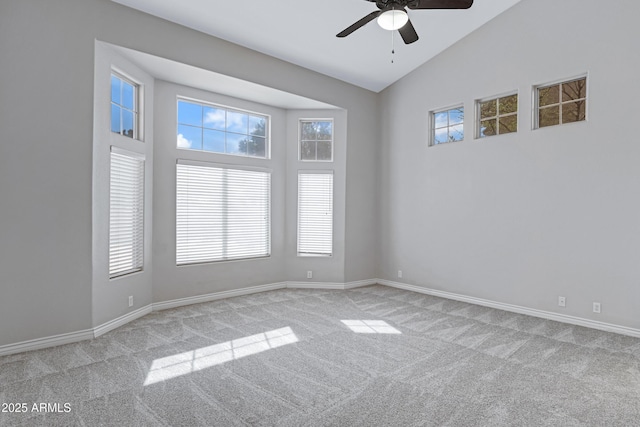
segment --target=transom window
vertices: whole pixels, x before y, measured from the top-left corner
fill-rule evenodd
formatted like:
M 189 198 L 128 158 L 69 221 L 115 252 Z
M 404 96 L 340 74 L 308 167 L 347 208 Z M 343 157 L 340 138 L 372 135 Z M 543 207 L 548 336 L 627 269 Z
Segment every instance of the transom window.
M 332 161 L 333 129 L 333 121 L 329 119 L 324 119 L 320 120 L 300 120 L 300 160 L 305 161 Z
M 177 148 L 253 157 L 264 158 L 268 157 L 268 131 L 269 121 L 268 116 L 255 114 L 243 111 L 229 109 L 213 105 L 183 100 L 178 100 Z
M 464 119 L 464 109 L 462 105 L 454 108 L 432 112 L 432 134 L 431 145 L 435 145 L 449 142 L 462 141 L 464 137 L 464 129 L 463 125 Z
M 539 128 L 561 124 L 582 121 L 586 120 L 586 100 L 587 96 L 586 89 L 586 77 L 560 83 L 536 88 L 537 115 L 536 120 L 537 128 Z
M 138 124 L 138 102 L 137 98 L 138 86 L 132 82 L 119 75 L 113 74 L 111 76 L 111 131 L 130 138 L 138 138 L 137 126 Z
M 479 119 L 478 128 L 478 138 L 496 135 L 517 132 L 518 95 L 514 94 L 506 96 L 478 102 Z

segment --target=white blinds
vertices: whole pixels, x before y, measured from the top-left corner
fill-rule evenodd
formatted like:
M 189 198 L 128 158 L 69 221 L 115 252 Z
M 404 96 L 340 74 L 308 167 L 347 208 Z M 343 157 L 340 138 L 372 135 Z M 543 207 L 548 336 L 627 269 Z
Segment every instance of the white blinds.
M 227 260 L 270 256 L 270 201 L 271 173 L 266 171 L 249 170 L 184 163 L 177 163 L 176 240 L 177 264 L 180 265 Z
M 298 177 L 298 255 L 332 255 L 333 211 L 333 173 L 313 172 L 299 172 Z
M 144 256 L 143 252 L 144 244 L 144 157 L 135 153 L 131 153 L 112 147 L 110 166 L 110 206 L 109 229 L 109 276 L 112 278 L 142 270 Z

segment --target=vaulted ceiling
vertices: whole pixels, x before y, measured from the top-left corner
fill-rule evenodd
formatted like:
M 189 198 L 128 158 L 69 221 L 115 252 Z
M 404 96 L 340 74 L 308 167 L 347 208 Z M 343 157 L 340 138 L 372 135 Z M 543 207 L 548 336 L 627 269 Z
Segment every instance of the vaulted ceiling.
M 162 18 L 356 85 L 377 92 L 395 82 L 521 0 L 476 0 L 471 8 L 466 10 L 409 10 L 409 16 L 421 39 L 406 46 L 397 32 L 383 30 L 374 20 L 345 38 L 337 38 L 336 34 L 366 15 L 378 9 L 373 2 L 362 0 L 280 0 L 276 1 L 254 0 L 231 1 L 213 0 L 112 0 Z

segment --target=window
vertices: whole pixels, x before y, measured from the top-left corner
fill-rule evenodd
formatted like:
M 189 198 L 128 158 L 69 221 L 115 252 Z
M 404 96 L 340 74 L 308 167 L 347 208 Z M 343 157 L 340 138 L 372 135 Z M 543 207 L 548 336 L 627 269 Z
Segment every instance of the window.
M 431 122 L 432 122 L 432 145 L 435 145 L 449 142 L 462 141 L 464 137 L 463 120 L 464 122 L 464 108 L 461 106 L 451 109 L 432 112 Z
M 116 74 L 111 74 L 111 131 L 130 138 L 138 138 L 137 128 L 138 126 L 138 117 L 137 98 L 138 86 L 132 82 Z
M 561 124 L 582 121 L 586 120 L 586 77 L 551 85 L 536 88 L 536 104 L 537 117 L 535 117 L 536 127 L 539 128 Z
M 143 270 L 144 226 L 144 156 L 113 147 L 111 151 L 110 174 L 110 205 L 109 228 L 109 277 L 113 278 Z
M 229 109 L 217 106 L 182 100 L 178 100 L 178 114 L 177 147 L 183 149 L 188 149 L 244 156 L 264 158 L 268 157 L 268 129 L 269 121 L 267 116 Z
M 332 171 L 323 172 L 318 170 L 317 172 L 299 172 L 298 178 L 298 255 L 307 256 L 332 256 L 333 216 L 333 175 Z
M 265 257 L 270 255 L 270 200 L 271 172 L 263 170 L 255 170 L 220 167 L 210 164 L 179 160 L 177 166 L 177 195 L 176 212 L 177 264 L 181 265 L 228 260 Z
M 504 134 L 508 133 L 517 132 L 518 95 L 515 94 L 483 101 L 478 101 L 478 137 L 481 138 L 489 136 Z
M 329 119 L 324 119 L 320 120 L 300 120 L 300 147 L 299 149 L 301 161 L 332 161 L 333 129 L 333 121 Z

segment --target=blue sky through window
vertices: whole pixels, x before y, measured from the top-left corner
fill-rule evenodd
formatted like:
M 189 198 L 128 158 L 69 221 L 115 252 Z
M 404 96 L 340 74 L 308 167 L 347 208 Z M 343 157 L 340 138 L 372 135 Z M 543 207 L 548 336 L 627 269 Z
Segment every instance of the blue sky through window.
M 177 144 L 178 148 L 199 150 L 213 152 L 256 157 L 266 157 L 267 149 L 267 118 L 245 112 L 230 110 L 220 107 L 216 107 L 182 100 L 178 100 L 178 115 Z
M 111 131 L 134 139 L 136 118 L 136 87 L 131 83 L 113 74 L 111 76 Z
M 459 107 L 443 111 L 433 113 L 433 120 L 434 124 L 433 133 L 433 145 L 457 141 L 462 141 L 464 137 L 464 107 Z

